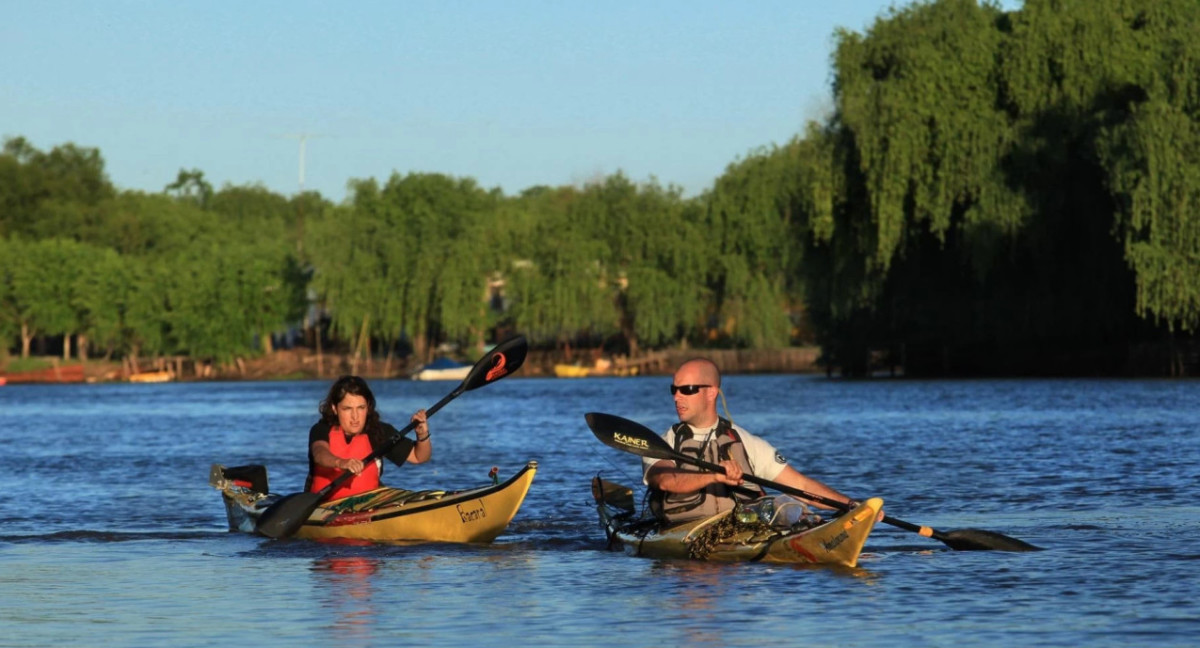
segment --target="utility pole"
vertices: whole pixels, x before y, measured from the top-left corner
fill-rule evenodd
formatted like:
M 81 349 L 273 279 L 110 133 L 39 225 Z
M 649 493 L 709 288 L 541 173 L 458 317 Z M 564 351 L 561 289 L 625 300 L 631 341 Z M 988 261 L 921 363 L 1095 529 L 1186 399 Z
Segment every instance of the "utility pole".
M 299 158 L 298 179 L 299 193 L 304 193 L 306 158 L 306 141 L 311 137 L 318 137 L 319 135 L 308 133 L 285 134 L 281 137 L 292 139 L 297 139 L 299 144 Z
M 306 158 L 306 143 L 309 138 L 319 136 L 309 133 L 284 134 L 283 138 L 297 139 L 299 147 L 298 178 L 298 191 L 295 202 L 297 212 L 296 217 L 296 226 L 297 234 L 296 245 L 297 253 L 303 257 L 304 220 L 303 197 L 305 182 Z M 312 330 L 315 344 L 317 371 L 317 377 L 324 377 L 321 319 L 322 308 L 319 301 L 314 301 L 310 296 L 308 311 L 304 317 L 304 321 L 302 325 L 306 332 L 303 337 L 308 338 L 307 331 Z

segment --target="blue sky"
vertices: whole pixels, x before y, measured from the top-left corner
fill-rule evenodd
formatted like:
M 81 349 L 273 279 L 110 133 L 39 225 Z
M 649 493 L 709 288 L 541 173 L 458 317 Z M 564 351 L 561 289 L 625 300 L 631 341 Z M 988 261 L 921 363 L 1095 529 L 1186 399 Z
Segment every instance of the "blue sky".
M 417 171 L 473 178 L 486 188 L 499 187 L 510 195 L 535 185 L 581 184 L 619 170 L 638 183 L 654 177 L 694 195 L 710 187 L 728 164 L 760 147 L 784 143 L 830 107 L 830 60 L 837 26 L 863 32 L 892 3 L 869 0 L 571 2 L 555 1 L 236 2 L 4 0 L 0 25 L 0 137 L 24 136 L 42 151 L 67 142 L 100 149 L 111 179 L 119 188 L 159 191 L 182 169 L 199 168 L 214 185 L 258 183 L 288 196 L 299 189 L 300 134 L 305 136 L 304 186 L 340 202 L 347 181 Z

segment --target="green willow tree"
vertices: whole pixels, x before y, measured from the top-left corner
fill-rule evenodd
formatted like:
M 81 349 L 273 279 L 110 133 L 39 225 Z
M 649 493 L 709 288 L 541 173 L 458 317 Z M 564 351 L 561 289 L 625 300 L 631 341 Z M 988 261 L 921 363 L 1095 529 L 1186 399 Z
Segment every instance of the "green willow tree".
M 403 332 L 412 342 L 416 357 L 424 362 L 432 357 L 432 341 L 452 331 L 460 336 L 481 323 L 477 309 L 462 310 L 446 302 L 446 295 L 473 294 L 483 299 L 488 275 L 493 270 L 486 261 L 493 258 L 486 248 L 480 249 L 486 242 L 477 238 L 465 247 L 456 244 L 473 233 L 478 236 L 487 230 L 480 223 L 495 213 L 495 198 L 470 179 L 459 179 L 439 174 L 410 174 L 406 176 L 393 175 L 382 191 L 382 198 L 392 218 L 389 224 L 401 232 L 411 244 L 401 249 L 393 248 L 386 261 L 397 268 L 402 282 L 398 284 Z
M 1124 244 L 1125 259 L 1136 276 L 1136 313 L 1166 325 L 1169 329 L 1195 332 L 1200 325 L 1200 220 L 1195 215 L 1200 202 L 1200 43 L 1200 11 L 1195 3 L 1176 0 L 1152 3 L 1108 3 L 1097 38 L 1107 38 L 1106 46 L 1120 53 L 1115 62 L 1096 61 L 1092 64 L 1121 66 L 1103 75 L 1119 100 L 1119 120 L 1111 120 L 1098 135 L 1098 152 L 1117 205 L 1116 230 Z M 1049 12 L 1044 5 L 1034 3 L 1026 22 L 1034 20 Z
M 706 197 L 702 236 L 709 240 L 710 248 L 702 260 L 703 270 L 712 289 L 712 310 L 719 317 L 721 333 L 739 346 L 758 347 L 782 347 L 789 343 L 793 326 L 789 313 L 801 308 L 804 287 L 798 277 L 805 246 L 796 244 L 803 236 L 804 212 L 795 207 L 800 191 L 800 146 L 794 144 L 756 151 L 745 159 L 729 166 Z
M 472 215 L 459 234 L 449 242 L 447 258 L 454 260 L 441 268 L 438 320 L 442 336 L 471 346 L 481 353 L 484 346 L 487 331 L 497 323 L 497 317 L 491 307 L 491 284 L 499 275 L 499 269 L 505 265 L 506 250 L 496 245 L 504 236 L 506 225 L 495 218 L 496 206 L 490 205 Z
M 514 327 L 535 341 L 551 341 L 561 348 L 571 343 L 579 336 L 587 338 L 608 336 L 617 330 L 609 281 L 602 271 L 601 261 L 609 254 L 606 243 L 573 219 L 574 205 L 579 199 L 579 191 L 572 187 L 538 187 L 526 191 L 506 208 L 502 215 L 510 224 L 508 243 L 509 261 L 500 268 L 510 306 L 509 314 Z
M 617 327 L 629 345 L 630 353 L 635 355 L 644 346 L 659 347 L 685 340 L 703 328 L 707 295 L 704 281 L 708 244 L 698 226 L 698 212 L 689 208 L 675 187 L 663 188 L 654 180 L 639 186 L 619 172 L 584 188 L 569 208 L 570 221 L 602 244 L 597 248 L 599 277 L 615 309 Z M 582 258 L 577 261 L 584 264 L 594 259 Z
M 879 19 L 865 35 L 841 31 L 835 61 L 835 115 L 826 129 L 835 148 L 831 163 L 845 202 L 809 199 L 813 174 L 802 175 L 802 203 L 818 206 L 808 216 L 833 213 L 834 225 L 813 228 L 831 248 L 823 270 L 852 281 L 829 288 L 829 276 L 808 275 L 816 312 L 825 314 L 825 336 L 854 374 L 866 371 L 868 350 L 887 348 L 915 373 L 1058 371 L 1069 362 L 1084 370 L 1117 372 L 1137 340 L 1154 339 L 1154 327 L 1139 314 L 1187 329 L 1193 326 L 1196 301 L 1195 247 L 1187 214 L 1194 186 L 1195 78 L 1196 3 L 1030 1 L 1017 13 L 966 0 L 944 0 L 907 6 Z
M 836 263 L 861 266 L 840 270 L 837 289 L 811 291 L 839 303 L 815 309 L 835 317 L 826 326 L 841 333 L 823 334 L 827 354 L 852 374 L 867 371 L 869 349 L 881 347 L 903 354 L 906 367 L 925 358 L 941 358 L 948 345 L 976 343 L 961 336 L 989 338 L 997 328 L 991 314 L 996 303 L 985 284 L 998 274 L 991 262 L 1010 250 L 1014 236 L 1031 213 L 1020 192 L 1013 191 L 997 161 L 1004 158 L 1014 137 L 996 97 L 996 57 L 1002 35 L 997 25 L 1003 15 L 997 8 L 967 0 L 950 0 L 908 6 L 878 20 L 865 36 L 839 31 L 835 62 L 835 158 L 848 193 L 837 217 L 848 221 L 825 233 L 839 232 L 850 238 L 837 241 Z
M 228 186 L 212 194 L 207 202 L 208 210 L 218 216 L 223 225 L 221 234 L 243 251 L 237 280 L 240 294 L 248 305 L 247 316 L 250 328 L 258 337 L 261 350 L 265 353 L 273 352 L 272 336 L 303 318 L 306 302 L 305 291 L 307 282 L 298 253 L 297 206 L 291 201 L 260 186 Z
M 396 341 L 404 335 L 406 322 L 405 295 L 410 277 L 406 264 L 417 243 L 400 224 L 401 216 L 373 179 L 354 183 L 350 205 L 330 208 L 309 222 L 305 232 L 305 249 L 314 266 L 313 284 L 322 305 L 330 314 L 332 331 L 350 341 L 357 354 L 365 349 L 373 331 L 387 341 Z

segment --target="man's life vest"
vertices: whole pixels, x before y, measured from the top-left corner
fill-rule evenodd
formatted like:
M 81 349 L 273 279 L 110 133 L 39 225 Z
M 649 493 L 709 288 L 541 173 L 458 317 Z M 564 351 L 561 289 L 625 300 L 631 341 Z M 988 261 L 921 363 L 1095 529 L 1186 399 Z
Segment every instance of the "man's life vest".
M 363 432 L 348 438 L 339 426 L 333 426 L 329 434 L 329 446 L 333 454 L 342 458 L 366 459 L 373 451 L 367 432 Z M 328 500 L 338 499 L 380 488 L 380 462 L 376 460 L 366 464 L 362 472 L 343 483 L 329 495 Z M 309 487 L 309 492 L 319 492 L 345 471 L 339 469 L 316 466 Z
M 737 501 L 750 501 L 766 494 L 753 484 L 745 484 L 737 490 L 723 484 L 715 483 L 699 491 L 688 493 L 672 493 L 650 489 L 650 509 L 658 519 L 673 523 L 700 518 L 707 518 L 734 507 Z M 744 444 L 728 419 L 720 418 L 716 429 L 708 439 L 698 437 L 687 423 L 679 423 L 674 426 L 674 450 L 712 464 L 731 458 L 748 474 L 753 473 Z M 688 464 L 680 464 L 679 469 L 698 472 L 703 470 Z M 752 492 L 743 492 L 739 489 L 746 489 Z

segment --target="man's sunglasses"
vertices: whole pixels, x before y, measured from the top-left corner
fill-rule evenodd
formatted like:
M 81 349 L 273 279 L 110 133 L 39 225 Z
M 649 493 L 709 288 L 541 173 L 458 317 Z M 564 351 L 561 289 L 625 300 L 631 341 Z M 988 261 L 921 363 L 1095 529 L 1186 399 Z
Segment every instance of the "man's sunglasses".
M 711 387 L 713 385 L 701 384 L 677 385 L 672 384 L 670 388 L 672 396 L 681 391 L 685 395 L 689 396 L 697 394 L 701 388 Z

